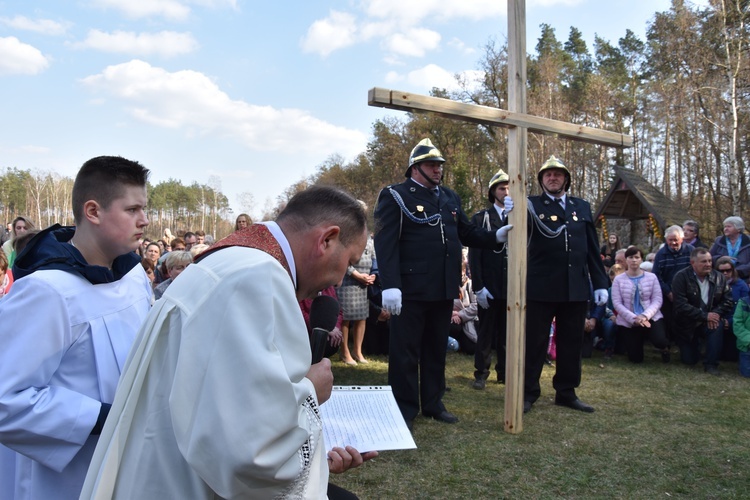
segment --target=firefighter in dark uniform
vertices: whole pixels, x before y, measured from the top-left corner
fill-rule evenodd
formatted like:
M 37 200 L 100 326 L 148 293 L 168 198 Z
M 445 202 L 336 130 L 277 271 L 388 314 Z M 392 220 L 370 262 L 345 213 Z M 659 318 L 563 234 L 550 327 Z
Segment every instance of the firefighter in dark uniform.
M 543 190 L 542 195 L 528 197 L 529 231 L 527 277 L 526 354 L 524 400 L 524 413 L 528 412 L 541 393 L 540 378 L 545 363 L 551 322 L 556 320 L 556 372 L 552 382 L 556 393 L 555 404 L 586 412 L 593 412 L 594 408 L 578 399 L 575 390 L 581 383 L 581 350 L 590 290 L 589 278 L 594 290 L 594 301 L 599 305 L 607 302 L 609 281 L 600 258 L 598 240 L 590 205 L 585 200 L 566 195 L 571 183 L 570 171 L 552 155 L 538 172 L 538 181 Z
M 468 257 L 472 283 L 479 307 L 479 327 L 475 358 L 475 369 L 472 387 L 478 390 L 484 389 L 490 373 L 492 357 L 492 346 L 495 341 L 497 353 L 497 361 L 495 367 L 498 383 L 504 383 L 506 360 L 506 325 L 507 309 L 506 305 L 507 291 L 507 257 L 506 244 L 499 249 L 470 248 Z M 501 169 L 490 180 L 488 188 L 488 199 L 490 207 L 475 214 L 471 220 L 472 224 L 495 231 L 508 224 L 504 205 L 504 201 L 508 195 L 509 175 Z
M 383 307 L 391 313 L 388 380 L 402 415 L 410 428 L 421 407 L 423 415 L 448 423 L 455 423 L 459 418 L 447 411 L 442 401 L 445 390 L 445 360 L 453 301 L 458 296 L 461 277 L 462 245 L 496 249 L 507 240 L 508 225 L 498 231 L 488 231 L 472 225 L 462 209 L 460 197 L 453 191 L 441 186 L 444 158 L 429 139 L 422 139 L 411 152 L 405 182 L 386 187 L 379 195 L 375 212 L 375 247 L 382 286 Z

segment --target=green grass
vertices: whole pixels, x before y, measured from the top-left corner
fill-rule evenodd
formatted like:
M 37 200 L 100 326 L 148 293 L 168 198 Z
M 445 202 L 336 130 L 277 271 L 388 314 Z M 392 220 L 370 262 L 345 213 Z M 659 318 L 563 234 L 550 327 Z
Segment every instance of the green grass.
M 750 380 L 739 376 L 736 363 L 721 363 L 719 377 L 703 374 L 702 365 L 690 368 L 674 361 L 666 366 L 647 346 L 645 363 L 636 366 L 620 356 L 605 362 L 598 352 L 583 362 L 583 378 L 578 397 L 597 408 L 594 414 L 585 414 L 553 405 L 552 367 L 545 367 L 542 379 L 542 396 L 523 420 L 523 432 L 514 436 L 503 431 L 504 386 L 489 382 L 485 391 L 472 390 L 473 357 L 449 352 L 445 377 L 451 390 L 443 397 L 447 408 L 461 419 L 457 425 L 449 425 L 421 417 L 415 419 L 416 450 L 387 451 L 358 469 L 332 477 L 332 481 L 366 499 L 392 498 L 415 499 L 531 498 L 750 498 Z M 384 358 L 371 357 L 369 364 L 350 367 L 334 361 L 335 385 L 387 384 L 387 363 Z

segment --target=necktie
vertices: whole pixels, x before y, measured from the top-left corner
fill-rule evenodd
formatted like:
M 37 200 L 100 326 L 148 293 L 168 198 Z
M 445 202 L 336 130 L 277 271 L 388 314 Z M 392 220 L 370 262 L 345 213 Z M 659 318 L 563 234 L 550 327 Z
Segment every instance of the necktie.
M 438 189 L 437 187 L 433 189 L 433 192 L 436 197 L 439 197 L 439 187 Z
M 565 206 L 562 198 L 557 198 L 556 200 L 561 208 L 564 210 L 565 210 Z

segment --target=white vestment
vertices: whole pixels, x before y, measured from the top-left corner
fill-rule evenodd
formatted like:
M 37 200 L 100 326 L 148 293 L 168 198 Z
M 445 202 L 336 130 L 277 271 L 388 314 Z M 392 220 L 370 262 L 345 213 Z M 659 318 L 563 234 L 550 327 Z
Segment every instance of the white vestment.
M 139 334 L 119 386 L 117 396 L 95 454 L 81 497 L 87 499 L 132 499 L 273 498 L 326 498 L 328 469 L 314 384 L 306 376 L 312 362 L 308 336 L 291 277 L 279 262 L 261 250 L 229 246 L 188 267 L 156 303 Z
M 98 437 L 89 435 L 96 424 L 102 403 L 112 403 L 119 377 L 136 334 L 148 312 L 151 293 L 149 282 L 141 266 L 136 266 L 126 276 L 114 282 L 94 285 L 78 274 L 57 270 L 40 270 L 15 282 L 11 293 L 0 301 L 0 322 L 3 326 L 0 336 L 0 442 L 15 451 L 15 499 L 62 499 L 78 497 Z M 4 462 L 9 456 L 8 449 L 3 451 Z M 1 491 L 7 495 L 9 489 L 4 486 Z

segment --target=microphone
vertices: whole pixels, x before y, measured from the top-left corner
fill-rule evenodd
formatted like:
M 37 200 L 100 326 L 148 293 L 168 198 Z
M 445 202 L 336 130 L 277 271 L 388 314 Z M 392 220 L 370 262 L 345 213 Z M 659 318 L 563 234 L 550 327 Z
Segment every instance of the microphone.
M 312 355 L 312 364 L 319 363 L 322 359 L 324 354 L 329 332 L 335 328 L 340 308 L 339 302 L 334 297 L 323 295 L 319 295 L 313 299 L 310 308 L 309 320 L 312 333 L 310 338 Z

